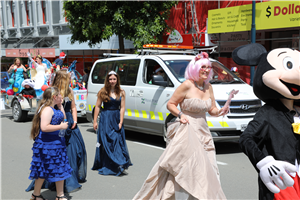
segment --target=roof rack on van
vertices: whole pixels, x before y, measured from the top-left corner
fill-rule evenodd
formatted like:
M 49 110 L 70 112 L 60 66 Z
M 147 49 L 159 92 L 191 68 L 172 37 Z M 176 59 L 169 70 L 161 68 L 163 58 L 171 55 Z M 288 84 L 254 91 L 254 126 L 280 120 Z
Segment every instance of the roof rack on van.
M 154 44 L 146 44 L 148 45 L 143 45 L 143 48 L 149 48 L 147 49 L 142 49 L 137 51 L 140 52 L 140 55 L 148 55 L 152 53 L 155 54 L 169 54 L 167 53 L 175 54 L 192 54 L 196 55 L 197 54 L 201 51 L 206 51 L 204 50 L 212 51 L 209 53 L 213 53 L 218 46 L 208 47 L 199 48 L 195 48 L 192 46 L 171 45 L 164 45 L 158 44 L 160 45 Z M 155 49 L 150 49 L 150 48 L 154 48 Z M 168 49 L 170 50 L 165 50 Z
M 206 50 L 211 51 L 210 54 L 216 51 L 216 48 L 219 46 L 211 46 L 213 47 L 209 47 L 205 48 L 206 47 L 201 48 L 197 48 L 194 50 L 202 51 Z
M 136 51 L 140 52 L 140 55 L 150 55 L 151 53 L 154 54 L 168 54 L 166 53 L 175 54 L 192 54 L 196 55 L 198 52 L 199 51 L 189 50 L 185 50 L 181 51 L 175 50 L 167 50 L 155 49 L 157 50 L 153 49 L 139 49 Z
M 138 54 L 125 54 L 111 53 L 103 53 L 103 56 L 112 57 L 112 56 L 119 57 L 127 57 L 138 56 Z

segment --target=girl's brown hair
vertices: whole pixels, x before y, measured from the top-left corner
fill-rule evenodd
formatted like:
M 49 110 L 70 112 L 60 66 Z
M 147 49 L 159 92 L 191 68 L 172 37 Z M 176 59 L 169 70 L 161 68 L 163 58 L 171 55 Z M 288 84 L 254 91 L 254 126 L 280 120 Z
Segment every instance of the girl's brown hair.
M 20 67 L 22 65 L 21 60 L 20 58 L 15 58 L 14 61 L 14 65 L 18 65 L 16 63 L 17 60 L 20 60 Z
M 37 113 L 35 114 L 32 122 L 32 126 L 30 138 L 34 140 L 39 135 L 41 116 L 41 114 L 44 108 L 51 105 L 53 101 L 53 96 L 55 96 L 59 94 L 59 91 L 57 87 L 50 87 L 46 89 L 43 94 L 43 98 L 40 103 L 37 109 Z
M 69 97 L 70 101 L 74 100 L 73 99 L 73 96 L 69 87 L 70 81 L 70 74 L 66 71 L 68 70 L 63 69 L 58 71 L 57 71 L 53 82 L 52 85 L 53 86 L 57 87 L 59 89 L 60 93 L 62 96 L 62 98 Z
M 98 92 L 97 96 L 102 99 L 102 101 L 106 102 L 110 101 L 110 99 L 109 95 L 111 91 L 111 87 L 109 83 L 109 77 L 114 75 L 115 77 L 116 75 L 117 81 L 117 82 L 115 86 L 116 99 L 119 99 L 120 97 L 121 91 L 120 82 L 120 78 L 118 74 L 107 74 L 106 79 L 105 77 L 104 87 Z

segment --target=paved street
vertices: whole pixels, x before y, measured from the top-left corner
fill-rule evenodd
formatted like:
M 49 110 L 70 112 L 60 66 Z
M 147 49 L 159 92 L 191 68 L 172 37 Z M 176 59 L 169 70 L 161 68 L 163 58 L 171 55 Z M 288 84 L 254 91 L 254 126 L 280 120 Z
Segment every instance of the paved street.
M 163 152 L 164 144 L 162 137 L 152 136 L 126 131 L 127 142 L 133 166 L 128 169 L 128 175 L 120 177 L 99 175 L 96 171 L 90 170 L 93 164 L 95 152 L 96 139 L 96 135 L 92 128 L 92 124 L 83 119 L 78 118 L 78 124 L 84 139 L 87 151 L 88 161 L 88 167 L 87 182 L 82 184 L 82 188 L 78 191 L 68 194 L 71 199 L 131 199 L 139 189 L 153 166 Z M 17 123 L 12 120 L 11 110 L 5 110 L 1 112 L 1 130 L 2 136 L 1 153 L 1 171 L 2 169 L 1 178 L 1 199 L 29 199 L 32 192 L 24 192 L 30 182 L 28 178 L 32 152 L 31 148 L 33 141 L 29 139 L 31 124 L 31 119 L 23 123 Z M 258 199 L 257 178 L 257 174 L 245 155 L 240 150 L 237 143 L 229 142 L 224 143 L 216 143 L 218 164 L 221 176 L 221 181 L 223 189 L 228 199 Z M 42 190 L 42 195 L 49 200 L 55 199 L 56 193 L 48 190 Z

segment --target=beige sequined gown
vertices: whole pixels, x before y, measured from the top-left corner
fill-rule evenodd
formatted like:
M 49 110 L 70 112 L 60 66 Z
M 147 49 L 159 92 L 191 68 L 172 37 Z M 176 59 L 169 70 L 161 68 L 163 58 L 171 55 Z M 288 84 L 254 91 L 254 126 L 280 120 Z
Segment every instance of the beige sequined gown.
M 168 123 L 167 135 L 168 143 L 167 147 L 151 171 L 139 192 L 135 196 L 133 199 L 154 200 L 177 199 L 214 199 L 226 199 L 220 184 L 218 167 L 216 162 L 215 149 L 212 137 L 209 130 L 206 120 L 206 113 L 211 107 L 211 99 L 205 100 L 195 98 L 191 99 L 185 99 L 180 103 L 181 111 L 189 118 L 189 124 L 181 124 L 178 117 L 175 122 Z M 187 198 L 178 198 L 182 194 Z

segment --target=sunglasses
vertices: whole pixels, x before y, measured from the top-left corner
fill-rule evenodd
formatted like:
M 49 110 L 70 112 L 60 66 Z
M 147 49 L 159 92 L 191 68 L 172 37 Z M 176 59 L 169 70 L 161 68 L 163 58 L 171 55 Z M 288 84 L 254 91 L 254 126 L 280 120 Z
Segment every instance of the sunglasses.
M 211 71 L 212 67 L 208 66 L 203 66 L 199 69 L 202 71 Z

